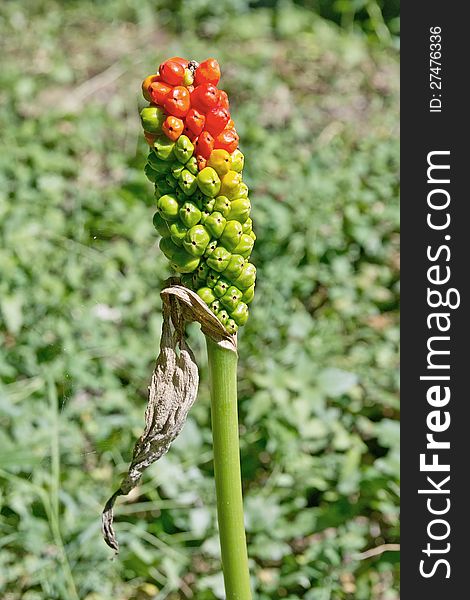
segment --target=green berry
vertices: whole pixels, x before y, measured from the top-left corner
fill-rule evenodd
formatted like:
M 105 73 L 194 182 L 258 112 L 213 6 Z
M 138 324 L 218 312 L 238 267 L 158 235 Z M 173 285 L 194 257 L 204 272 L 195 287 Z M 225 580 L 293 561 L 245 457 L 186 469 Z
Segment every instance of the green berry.
M 180 273 L 191 273 L 195 271 L 199 264 L 200 259 L 187 253 L 183 248 L 178 248 L 170 260 L 171 267 L 176 271 Z
M 193 275 L 191 274 L 183 274 L 181 277 L 181 284 L 191 289 L 192 287 L 192 281 Z
M 228 330 L 230 334 L 235 334 L 238 330 L 238 326 L 234 320 L 230 318 L 226 321 L 225 326 L 227 330 Z
M 222 309 L 218 311 L 216 315 L 219 321 L 224 325 L 226 324 L 229 318 L 229 316 L 226 310 L 224 309 Z
M 252 230 L 252 220 L 253 219 L 249 218 L 243 223 L 242 228 L 244 234 L 250 234 Z
M 236 254 L 232 254 L 231 258 L 226 269 L 224 270 L 223 275 L 232 281 L 236 279 L 241 273 L 246 264 L 246 260 L 240 255 Z
M 226 219 L 218 212 L 214 212 L 206 218 L 204 225 L 207 230 L 212 237 L 218 239 L 222 234 L 226 226 Z
M 195 156 L 191 156 L 191 157 L 185 164 L 185 168 L 191 172 L 195 177 L 198 173 L 198 171 L 197 160 Z
M 168 185 L 165 179 L 161 180 L 162 179 L 158 180 L 157 181 L 155 187 L 155 195 L 157 199 L 162 196 L 171 193 L 173 193 L 174 189 L 174 188 Z
M 254 240 L 247 234 L 242 234 L 239 242 L 237 246 L 233 250 L 233 252 L 241 255 L 247 259 L 251 254 L 252 248 L 253 250 Z
M 214 293 L 217 298 L 220 298 L 226 293 L 230 286 L 230 284 L 227 280 L 222 277 L 220 277 L 213 289 Z
M 248 312 L 249 314 L 248 306 L 244 302 L 240 301 L 234 309 L 230 313 L 230 317 L 236 322 L 238 326 L 243 326 L 246 322 L 248 318 Z
M 233 285 L 229 287 L 224 295 L 220 297 L 220 301 L 230 314 L 233 310 L 234 311 L 240 301 L 242 294 L 241 290 Z
M 167 160 L 171 159 L 174 155 L 174 149 L 175 143 L 165 136 L 161 136 L 156 140 L 154 144 L 155 150 L 157 157 L 163 160 Z
M 174 154 L 178 161 L 185 164 L 192 155 L 194 150 L 194 146 L 188 137 L 184 135 L 180 135 L 174 146 Z
M 203 255 L 206 248 L 210 241 L 210 237 L 208 233 L 205 228 L 201 225 L 196 225 L 189 229 L 184 240 L 183 245 L 187 252 L 194 256 L 198 257 Z
M 207 219 L 210 215 L 211 213 L 205 210 L 204 209 L 201 213 L 201 217 L 200 222 L 204 225 Z
M 176 253 L 179 249 L 172 241 L 171 239 L 167 237 L 168 238 L 162 238 L 159 243 L 159 247 L 162 252 L 165 255 L 166 259 L 167 257 L 170 261 L 172 258 Z
M 179 217 L 186 227 L 190 228 L 200 222 L 201 216 L 201 212 L 193 202 L 186 201 L 182 206 L 179 212 Z
M 242 270 L 241 274 L 237 278 L 233 280 L 233 283 L 242 290 L 245 290 L 252 286 L 255 282 L 256 276 L 256 267 L 251 263 L 247 263 Z
M 220 244 L 230 251 L 234 250 L 239 243 L 242 235 L 242 225 L 238 221 L 234 220 L 229 220 L 226 224 L 222 234 L 220 238 Z
M 170 230 L 168 224 L 162 217 L 158 211 L 153 215 L 153 224 L 158 233 L 164 238 L 170 237 Z
M 154 151 L 150 151 L 148 157 L 148 162 L 152 168 L 154 170 L 160 175 L 165 174 L 165 175 L 169 173 L 172 167 L 172 163 L 166 160 L 162 160 L 158 157 Z
M 222 308 L 219 300 L 215 300 L 210 303 L 209 302 L 209 307 L 212 312 L 217 315 L 217 314 L 220 310 Z
M 208 305 L 209 305 L 216 300 L 215 296 L 214 295 L 213 290 L 207 287 L 201 287 L 201 288 L 197 290 L 197 293 L 200 298 Z
M 204 197 L 202 201 L 202 206 L 203 210 L 209 213 L 212 213 L 214 209 L 215 203 L 215 199 L 213 198 Z
M 206 279 L 206 285 L 211 288 L 215 287 L 220 277 L 219 273 L 211 269 L 210 269 Z
M 150 133 L 161 133 L 161 128 L 166 118 L 165 112 L 161 108 L 154 106 L 149 106 L 142 109 L 140 113 L 141 120 L 142 126 L 144 130 Z
M 231 170 L 235 171 L 240 173 L 243 169 L 244 165 L 244 156 L 242 152 L 238 149 L 236 149 L 231 155 Z
M 170 227 L 170 231 L 172 242 L 178 246 L 182 246 L 188 230 L 188 228 L 184 225 L 178 220 L 178 221 L 171 223 Z
M 176 196 L 172 194 L 167 194 L 158 198 L 157 208 L 162 218 L 168 221 L 173 221 L 178 218 L 179 206 Z
M 244 291 L 242 296 L 241 301 L 247 304 L 251 303 L 254 297 L 255 286 L 254 284 L 248 288 Z
M 144 168 L 144 171 L 147 178 L 153 183 L 155 183 L 157 178 L 158 178 L 158 173 L 147 163 Z
M 218 244 L 217 240 L 211 240 L 208 245 L 204 254 L 205 258 L 206 257 L 210 256 L 217 246 Z
M 210 254 L 207 259 L 207 263 L 210 268 L 218 272 L 222 272 L 227 266 L 232 255 L 222 246 L 217 246 Z
M 231 202 L 231 206 L 230 211 L 228 218 L 239 221 L 242 224 L 247 220 L 250 214 L 251 208 L 251 204 L 248 198 L 239 198 Z
M 193 194 L 197 186 L 197 181 L 195 176 L 188 170 L 184 169 L 181 174 L 181 176 L 178 183 L 183 192 L 188 196 Z
M 231 203 L 226 196 L 218 196 L 215 200 L 214 207 L 214 211 L 220 212 L 225 218 L 227 218 L 231 208 Z
M 257 237 L 255 233 L 252 231 L 251 230 L 249 234 L 248 235 L 253 239 L 251 240 L 256 241 Z
M 208 266 L 205 262 L 201 262 L 196 272 L 198 281 L 201 282 L 206 282 L 206 280 L 210 270 Z
M 220 179 L 217 173 L 212 167 L 206 167 L 200 171 L 197 177 L 197 183 L 199 188 L 204 195 L 211 197 L 215 197 L 219 193 L 221 185 Z
M 234 193 L 232 200 L 243 198 L 248 198 L 249 192 L 247 185 L 245 183 L 241 182 L 237 189 Z
M 172 177 L 171 173 L 168 173 L 165 177 L 165 181 L 168 186 L 169 186 L 174 190 L 177 186 L 177 182 L 173 176 Z
M 171 171 L 171 173 L 173 177 L 177 180 L 180 178 L 181 174 L 185 168 L 185 166 L 176 160 L 173 164 L 172 162 Z

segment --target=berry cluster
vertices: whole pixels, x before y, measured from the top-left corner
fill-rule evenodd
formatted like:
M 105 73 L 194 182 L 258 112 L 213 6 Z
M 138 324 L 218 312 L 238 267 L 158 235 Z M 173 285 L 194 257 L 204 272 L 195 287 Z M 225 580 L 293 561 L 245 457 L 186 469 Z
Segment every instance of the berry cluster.
M 209 59 L 199 64 L 175 56 L 160 65 L 158 74 L 147 77 L 142 84 L 143 95 L 151 103 L 140 112 L 145 137 L 150 147 L 145 173 L 150 181 L 154 183 L 157 208 L 153 222 L 161 237 L 160 248 L 170 262 L 172 268 L 181 275 L 182 283 L 195 291 L 231 334 L 248 319 L 248 306 L 254 295 L 256 269 L 249 261 L 255 238 L 250 217 L 251 206 L 246 185 L 242 180 L 244 158 L 238 147 L 238 137 L 231 119 L 227 94 L 216 87 L 220 78 L 220 69 L 216 59 Z

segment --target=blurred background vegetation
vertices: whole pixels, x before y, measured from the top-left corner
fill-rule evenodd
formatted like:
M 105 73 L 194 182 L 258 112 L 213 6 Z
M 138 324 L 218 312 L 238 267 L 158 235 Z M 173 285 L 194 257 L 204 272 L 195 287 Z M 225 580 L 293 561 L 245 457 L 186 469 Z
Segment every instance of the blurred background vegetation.
M 216 526 L 206 362 L 202 337 L 195 327 L 189 333 L 202 373 L 199 397 L 183 433 L 167 456 L 149 470 L 136 492 L 118 502 L 116 528 L 123 549 L 116 560 L 100 538 L 100 510 L 126 469 L 135 440 L 142 430 L 146 391 L 158 346 L 161 321 L 159 291 L 168 273 L 152 224 L 155 200 L 143 172 L 146 150 L 139 123 L 140 83 L 165 58 L 176 54 L 201 60 L 211 55 L 219 59 L 244 153 L 258 239 L 253 259 L 258 268 L 257 294 L 248 324 L 239 335 L 241 448 L 248 540 L 255 599 L 398 600 L 398 210 L 398 0 L 276 1 L 221 0 L 2 1 L 0 8 L 0 124 L 4 147 L 0 157 L 0 593 L 2 600 L 160 600 L 224 598 Z

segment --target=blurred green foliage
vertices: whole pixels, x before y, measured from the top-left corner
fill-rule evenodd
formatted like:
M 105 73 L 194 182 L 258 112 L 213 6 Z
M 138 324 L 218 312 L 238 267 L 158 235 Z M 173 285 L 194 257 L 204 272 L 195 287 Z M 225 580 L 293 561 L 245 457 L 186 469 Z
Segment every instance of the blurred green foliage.
M 168 272 L 152 226 L 153 197 L 142 170 L 146 152 L 138 117 L 140 81 L 166 57 L 177 54 L 198 59 L 218 57 L 247 160 L 246 177 L 250 187 L 258 242 L 254 256 L 259 283 L 249 322 L 240 335 L 240 400 L 241 446 L 249 552 L 256 599 L 398 600 L 398 402 L 397 398 L 398 294 L 398 66 L 393 42 L 341 28 L 316 14 L 326 3 L 297 6 L 285 2 L 253 8 L 244 0 L 228 2 L 73 1 L 2 2 L 0 13 L 3 67 L 0 73 L 0 123 L 5 149 L 0 156 L 0 591 L 3 600 L 122 600 L 223 598 L 212 473 L 209 403 L 203 339 L 195 327 L 189 333 L 202 372 L 200 395 L 182 435 L 168 455 L 148 471 L 137 491 L 118 503 L 116 528 L 123 549 L 115 561 L 101 539 L 99 515 L 103 504 L 125 471 L 136 438 L 142 430 L 147 385 L 158 346 L 161 321 L 159 291 Z M 347 4 L 330 5 L 336 12 Z

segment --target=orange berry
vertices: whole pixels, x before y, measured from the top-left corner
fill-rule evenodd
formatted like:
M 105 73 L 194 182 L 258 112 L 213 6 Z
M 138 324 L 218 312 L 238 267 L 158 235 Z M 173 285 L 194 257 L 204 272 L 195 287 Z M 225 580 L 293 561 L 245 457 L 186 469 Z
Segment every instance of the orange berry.
M 163 81 L 168 84 L 174 86 L 178 86 L 183 84 L 185 72 L 185 68 L 179 63 L 173 60 L 168 60 L 160 65 L 159 70 L 160 75 Z
M 215 85 L 219 82 L 221 74 L 219 65 L 217 61 L 213 57 L 201 62 L 195 73 L 195 81 L 196 85 L 208 83 Z
M 163 82 L 159 81 L 155 81 L 150 84 L 149 90 L 149 94 L 152 102 L 160 106 L 163 106 L 166 98 L 173 88 L 167 84 Z
M 239 137 L 234 129 L 224 129 L 215 139 L 214 144 L 214 148 L 218 149 L 220 148 L 225 150 L 231 154 L 238 146 Z
M 184 128 L 184 124 L 182 120 L 176 117 L 169 115 L 165 120 L 162 126 L 162 130 L 167 137 L 173 141 L 176 141 L 182 133 Z
M 169 93 L 165 99 L 164 106 L 165 110 L 171 115 L 180 118 L 184 118 L 190 108 L 190 94 L 184 86 L 175 86 Z
M 157 81 L 159 81 L 160 77 L 158 74 L 152 74 L 154 75 L 150 75 L 143 80 L 142 85 L 142 92 L 144 97 L 147 101 L 151 102 L 152 100 L 150 93 L 150 89 L 151 84 Z

